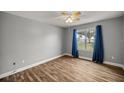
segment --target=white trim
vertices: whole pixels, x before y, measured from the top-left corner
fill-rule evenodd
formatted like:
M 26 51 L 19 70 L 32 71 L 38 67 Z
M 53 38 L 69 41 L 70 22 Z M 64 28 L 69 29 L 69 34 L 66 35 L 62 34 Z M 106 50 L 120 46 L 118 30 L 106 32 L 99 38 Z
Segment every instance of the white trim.
M 81 56 L 79 56 L 79 58 L 89 60 L 90 60 L 91 62 L 92 58 Z M 65 55 L 72 56 L 72 55 L 68 53 L 64 53 L 63 55 Z
M 124 70 L 124 65 L 112 62 L 105 61 L 102 63 L 111 65 L 115 66 L 120 67 Z M 79 58 L 86 59 L 86 60 L 90 60 L 91 62 L 92 58 L 87 57 L 79 56 Z M 72 56 L 71 54 L 67 53 L 63 54 L 65 55 Z
M 73 56 L 70 54 L 70 53 L 63 53 L 63 55 Z
M 92 58 L 80 56 L 78 57 L 80 58 L 92 61 Z
M 124 65 L 116 63 L 105 61 L 104 60 L 104 64 L 107 64 L 115 66 L 120 67 L 123 69 L 124 69 Z
M 34 63 L 35 64 L 28 65 L 24 67 L 16 69 L 17 70 L 7 72 L 0 75 L 0 79 L 8 76 L 14 74 L 25 70 L 39 65 L 50 61 L 63 56 L 64 55 L 58 55 L 60 56 L 56 56 L 45 60 Z
M 50 61 L 63 56 L 65 55 L 72 56 L 70 53 L 64 53 L 64 54 L 54 57 L 41 61 L 35 63 L 21 68 L 15 69 L 17 70 L 7 72 L 0 75 L 0 79 L 8 76 L 14 74 L 25 70 L 39 65 Z M 124 65 L 116 63 L 105 61 L 103 62 L 106 64 L 107 64 L 120 67 L 123 68 L 124 71 Z M 90 60 L 92 60 L 92 59 L 87 57 L 79 56 L 79 58 Z

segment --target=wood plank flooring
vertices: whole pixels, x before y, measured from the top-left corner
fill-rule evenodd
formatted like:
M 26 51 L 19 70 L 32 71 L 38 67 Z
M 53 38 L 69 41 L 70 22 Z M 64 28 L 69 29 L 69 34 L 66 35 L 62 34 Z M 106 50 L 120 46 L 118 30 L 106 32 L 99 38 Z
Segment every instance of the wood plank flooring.
M 98 64 L 88 61 L 76 58 L 73 58 L 69 56 L 64 56 L 46 63 L 29 69 L 15 74 L 4 78 L 2 79 L 0 79 L 1 82 L 107 82 L 124 82 L 124 72 L 121 68 L 108 65 L 102 64 Z

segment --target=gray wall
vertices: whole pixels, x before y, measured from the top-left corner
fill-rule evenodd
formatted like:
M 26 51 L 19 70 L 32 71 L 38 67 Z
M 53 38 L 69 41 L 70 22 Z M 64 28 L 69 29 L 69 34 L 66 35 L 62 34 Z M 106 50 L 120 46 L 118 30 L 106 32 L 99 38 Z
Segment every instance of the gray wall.
M 39 61 L 43 60 L 60 55 L 61 54 L 66 51 L 63 49 L 64 41 L 63 37 L 65 34 L 63 30 L 65 30 L 64 29 L 57 27 L 51 25 L 43 24 L 39 22 L 12 15 L 2 12 L 0 12 L 0 74 L 13 70 L 18 68 L 32 64 Z M 14 66 L 13 67 L 13 62 L 16 62 L 16 65 Z M 25 63 L 22 62 L 24 59 Z
M 96 25 L 101 24 L 103 29 L 103 39 L 104 43 L 105 57 L 105 61 L 113 62 L 121 64 L 123 64 L 123 59 L 122 55 L 123 55 L 122 47 L 123 49 L 122 45 L 122 41 L 123 33 L 122 35 L 123 29 L 123 17 L 119 17 L 119 18 L 110 19 L 97 22 L 85 24 L 84 25 L 76 26 L 69 28 L 68 27 L 68 31 L 66 32 L 67 38 L 66 36 L 67 41 L 66 44 L 66 49 L 67 53 L 71 53 L 72 39 L 72 29 L 77 28 L 75 29 L 79 29 L 91 27 L 96 27 Z M 81 56 L 86 57 L 90 57 L 90 58 L 92 57 L 92 53 L 88 52 L 90 53 L 83 51 L 79 51 L 80 55 Z M 113 59 L 112 60 L 112 55 L 115 58 Z
M 53 57 L 57 56 L 63 53 L 71 53 L 72 39 L 72 30 L 73 28 L 82 29 L 80 28 L 94 27 L 98 24 L 101 24 L 103 28 L 103 34 L 105 53 L 105 60 L 121 64 L 124 64 L 124 18 L 120 17 L 120 18 L 111 19 L 92 23 L 87 24 L 73 27 L 65 29 L 50 25 L 41 23 L 36 21 L 16 16 L 2 12 L 0 12 L 0 74 L 19 68 L 32 64 L 36 62 L 44 60 Z M 80 51 L 80 55 L 86 57 L 91 57 L 93 53 L 89 53 Z M 17 63 L 15 64 L 17 65 L 13 66 L 13 62 Z M 111 59 L 112 56 L 116 57 L 114 58 L 116 59 Z M 21 61 L 25 61 L 24 63 Z M 122 50 L 123 47 L 123 52 Z
M 124 15 L 123 17 L 123 66 L 124 64 Z

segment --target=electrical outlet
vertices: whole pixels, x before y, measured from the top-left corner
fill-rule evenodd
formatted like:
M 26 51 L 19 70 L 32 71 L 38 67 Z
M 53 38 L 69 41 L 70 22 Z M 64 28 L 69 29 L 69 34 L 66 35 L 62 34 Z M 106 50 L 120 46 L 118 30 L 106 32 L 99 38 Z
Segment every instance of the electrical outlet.
M 22 59 L 22 63 L 25 63 L 24 59 L 23 61 Z
M 113 59 L 115 59 L 113 55 L 112 58 Z
M 14 63 L 13 61 L 13 65 L 16 65 L 15 61 Z

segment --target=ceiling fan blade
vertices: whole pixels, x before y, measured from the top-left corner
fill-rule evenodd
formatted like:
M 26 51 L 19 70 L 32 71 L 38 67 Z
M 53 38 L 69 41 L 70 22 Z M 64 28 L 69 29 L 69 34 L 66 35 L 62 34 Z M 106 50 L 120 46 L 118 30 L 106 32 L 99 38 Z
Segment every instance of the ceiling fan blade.
M 55 20 L 65 20 L 67 18 L 64 16 L 58 16 L 53 18 Z
M 82 16 L 81 12 L 80 11 L 68 12 L 64 11 L 60 13 L 62 15 L 59 15 L 52 20 L 57 20 L 55 19 L 60 20 L 67 20 L 69 18 L 73 21 L 79 21 L 81 16 Z
M 64 16 L 68 16 L 68 13 L 64 11 L 65 12 L 60 13 Z
M 79 18 L 76 18 L 72 20 L 76 21 L 79 21 L 81 19 Z
M 72 16 L 76 17 L 80 17 L 81 16 L 81 12 L 77 11 L 79 12 L 76 11 L 74 12 L 72 12 Z
M 56 19 L 60 19 L 64 20 L 65 19 L 69 16 L 67 12 L 63 12 L 59 13 L 62 14 L 54 18 Z

